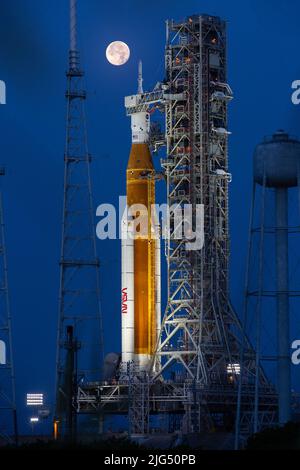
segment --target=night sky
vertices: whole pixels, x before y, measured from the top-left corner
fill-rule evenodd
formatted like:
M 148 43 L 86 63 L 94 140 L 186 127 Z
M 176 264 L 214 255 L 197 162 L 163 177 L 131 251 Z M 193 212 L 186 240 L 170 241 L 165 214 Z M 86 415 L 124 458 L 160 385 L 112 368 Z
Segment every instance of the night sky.
M 300 137 L 299 122 L 300 108 L 290 102 L 292 80 L 300 79 L 299 44 L 300 2 L 295 0 L 243 0 L 204 0 L 200 1 L 158 0 L 129 0 L 110 2 L 95 0 L 79 0 L 80 29 L 79 38 L 88 91 L 87 112 L 90 150 L 94 158 L 92 169 L 95 207 L 103 202 L 117 204 L 118 196 L 125 194 L 125 172 L 130 146 L 130 121 L 125 114 L 122 97 L 136 92 L 137 61 L 142 58 L 144 67 L 144 89 L 151 89 L 164 73 L 165 19 L 172 18 L 178 20 L 195 13 L 218 15 L 228 20 L 228 67 L 229 81 L 236 98 L 230 105 L 230 168 L 233 175 L 230 198 L 232 301 L 240 315 L 242 304 L 247 234 L 252 183 L 252 155 L 254 147 L 262 138 L 280 128 Z M 28 412 L 25 408 L 25 394 L 29 391 L 45 391 L 48 405 L 53 405 L 59 278 L 59 262 L 61 234 L 63 183 L 63 163 L 65 128 L 65 72 L 67 65 L 69 0 L 0 0 L 0 78 L 7 84 L 7 105 L 0 107 L 1 142 L 0 147 L 0 163 L 6 167 L 7 175 L 2 182 L 5 217 L 16 375 L 17 395 L 21 432 L 28 432 Z M 106 352 L 120 349 L 120 241 L 98 241 L 98 253 L 101 260 L 101 279 L 105 348 Z M 114 67 L 105 60 L 105 49 L 112 40 L 124 40 L 131 49 L 131 60 L 123 67 Z M 293 324 L 292 339 L 300 338 L 300 325 L 297 319 Z M 158 191 L 161 199 L 164 190 L 161 186 Z M 299 381 L 300 365 L 295 375 Z

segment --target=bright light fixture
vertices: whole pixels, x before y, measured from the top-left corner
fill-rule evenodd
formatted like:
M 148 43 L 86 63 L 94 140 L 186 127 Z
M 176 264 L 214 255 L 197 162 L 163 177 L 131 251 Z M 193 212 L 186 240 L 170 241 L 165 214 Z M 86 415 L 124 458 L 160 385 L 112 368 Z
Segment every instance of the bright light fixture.
M 31 423 L 35 423 L 39 422 L 39 418 L 37 417 L 31 417 L 30 420 Z
M 42 406 L 44 403 L 44 395 L 41 393 L 28 393 L 27 395 L 26 402 L 27 406 Z
M 228 364 L 227 367 L 227 374 L 231 374 L 240 375 L 241 368 L 239 363 L 236 363 L 232 364 Z

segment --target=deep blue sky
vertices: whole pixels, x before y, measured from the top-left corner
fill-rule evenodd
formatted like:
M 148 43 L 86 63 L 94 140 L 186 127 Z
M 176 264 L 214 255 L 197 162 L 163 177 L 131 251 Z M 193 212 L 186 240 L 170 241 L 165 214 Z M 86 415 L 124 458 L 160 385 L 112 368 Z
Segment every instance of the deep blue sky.
M 253 149 L 263 136 L 281 127 L 298 136 L 300 107 L 292 106 L 290 98 L 292 80 L 300 79 L 299 44 L 300 3 L 295 0 L 243 0 L 204 0 L 200 1 L 158 0 L 147 1 L 129 0 L 106 2 L 95 0 L 79 0 L 80 20 L 80 47 L 87 76 L 88 101 L 87 108 L 90 149 L 95 158 L 93 165 L 93 178 L 95 207 L 102 202 L 115 203 L 125 189 L 125 172 L 130 144 L 130 124 L 123 107 L 123 96 L 135 92 L 137 60 L 142 57 L 144 65 L 144 86 L 150 88 L 163 76 L 165 29 L 164 21 L 168 18 L 180 19 L 192 13 L 206 13 L 218 15 L 228 20 L 228 66 L 229 80 L 236 97 L 230 106 L 230 165 L 233 176 L 230 199 L 230 214 L 232 245 L 232 297 L 237 310 L 241 311 L 249 205 L 251 190 Z M 0 78 L 7 82 L 7 106 L 0 106 L 0 125 L 1 129 L 0 162 L 8 168 L 3 187 L 16 371 L 18 404 L 21 411 L 22 431 L 26 430 L 24 404 L 26 391 L 46 391 L 50 405 L 53 399 L 59 272 L 58 265 L 61 233 L 65 103 L 64 98 L 68 40 L 68 0 L 0 0 Z M 106 350 L 119 350 L 120 242 L 97 242 L 101 260 L 102 304 L 104 319 Z M 113 67 L 105 60 L 105 49 L 109 42 L 119 39 L 127 42 L 131 49 L 131 60 L 124 67 Z M 291 338 L 300 337 L 299 323 Z

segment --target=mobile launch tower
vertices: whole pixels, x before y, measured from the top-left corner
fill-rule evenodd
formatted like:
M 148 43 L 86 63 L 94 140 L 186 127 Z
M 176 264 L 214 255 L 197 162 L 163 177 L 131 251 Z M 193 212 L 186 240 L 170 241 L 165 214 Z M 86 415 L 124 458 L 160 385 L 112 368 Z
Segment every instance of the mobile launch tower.
M 243 333 L 238 319 L 229 301 L 229 271 L 228 188 L 231 178 L 228 168 L 227 142 L 228 138 L 227 106 L 234 96 L 227 82 L 226 41 L 226 23 L 213 16 L 190 16 L 184 23 L 167 22 L 166 79 L 171 94 L 184 94 L 185 99 L 166 100 L 166 134 L 167 158 L 162 162 L 166 175 L 169 206 L 191 204 L 193 208 L 192 231 L 196 229 L 196 208 L 199 204 L 204 206 L 204 246 L 200 249 L 190 249 L 190 238 L 176 239 L 176 225 L 171 223 L 171 231 L 167 246 L 168 282 L 168 303 L 162 326 L 161 338 L 157 353 L 162 359 L 161 374 L 168 368 L 174 367 L 175 378 L 179 367 L 196 398 L 190 427 L 197 432 L 206 428 L 218 427 L 229 428 L 236 418 L 235 409 L 239 377 L 242 368 L 246 388 L 243 419 L 251 419 L 251 412 L 247 407 L 253 398 L 254 353 L 248 341 L 246 345 L 245 361 L 241 364 L 240 355 Z M 260 382 L 262 387 L 260 424 L 274 418 L 272 390 L 262 370 L 258 364 Z M 248 422 L 248 432 L 251 432 L 251 422 Z
M 233 431 L 236 425 L 240 435 L 253 432 L 253 407 L 255 395 L 255 376 L 259 382 L 259 428 L 274 421 L 277 413 L 276 394 L 256 359 L 254 352 L 229 301 L 229 273 L 228 188 L 231 178 L 228 168 L 227 142 L 228 138 L 227 106 L 234 96 L 227 81 L 226 38 L 226 24 L 218 17 L 206 15 L 193 15 L 180 22 L 166 21 L 165 78 L 150 92 L 144 92 L 139 86 L 138 94 L 125 98 L 127 114 L 131 117 L 157 109 L 165 113 L 165 129 L 163 137 L 149 136 L 153 148 L 166 147 L 166 156 L 161 162 L 167 185 L 167 204 L 171 207 L 169 231 L 166 241 L 166 254 L 168 273 L 168 300 L 152 361 L 153 367 L 146 373 L 132 369 L 132 361 L 127 363 L 128 376 L 114 385 L 110 384 L 80 388 L 78 399 L 79 412 L 100 408 L 105 412 L 129 413 L 131 434 L 148 434 L 152 415 L 164 415 L 169 421 L 167 429 L 179 429 L 184 433 L 206 433 L 213 430 Z M 204 245 L 196 238 L 199 221 L 204 233 Z M 192 218 L 186 218 L 184 209 L 187 204 L 192 208 Z M 180 231 L 175 218 L 179 211 L 182 215 Z M 240 379 L 242 371 L 243 385 Z

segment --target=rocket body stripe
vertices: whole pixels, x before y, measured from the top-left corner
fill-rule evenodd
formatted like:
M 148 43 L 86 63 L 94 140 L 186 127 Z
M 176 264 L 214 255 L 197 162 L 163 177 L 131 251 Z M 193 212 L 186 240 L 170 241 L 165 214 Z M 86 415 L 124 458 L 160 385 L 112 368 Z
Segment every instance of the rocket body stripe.
M 161 321 L 161 248 L 160 231 L 160 227 L 158 219 L 156 213 L 155 215 L 156 238 L 155 245 L 155 267 L 156 301 L 156 340 L 158 341 L 160 337 Z
M 121 297 L 121 314 L 122 336 L 122 361 L 127 362 L 134 360 L 134 241 L 132 237 L 132 230 L 125 217 L 122 221 L 122 274 Z

